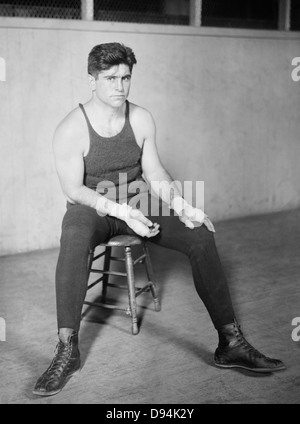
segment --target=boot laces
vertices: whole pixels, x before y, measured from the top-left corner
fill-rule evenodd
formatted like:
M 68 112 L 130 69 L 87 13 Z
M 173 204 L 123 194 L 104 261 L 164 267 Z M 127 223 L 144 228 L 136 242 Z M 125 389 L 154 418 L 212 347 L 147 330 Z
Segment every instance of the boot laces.
M 235 331 L 236 337 L 239 343 L 239 346 L 243 346 L 246 351 L 251 352 L 256 356 L 261 358 L 265 358 L 265 356 L 256 349 L 247 341 L 243 335 L 243 334 L 241 329 L 239 325 Z
M 65 344 L 60 341 L 55 348 L 56 354 L 47 370 L 47 374 L 50 370 L 53 375 L 53 376 L 57 376 L 61 374 L 67 364 L 71 354 L 71 350 L 72 346 L 71 343 Z

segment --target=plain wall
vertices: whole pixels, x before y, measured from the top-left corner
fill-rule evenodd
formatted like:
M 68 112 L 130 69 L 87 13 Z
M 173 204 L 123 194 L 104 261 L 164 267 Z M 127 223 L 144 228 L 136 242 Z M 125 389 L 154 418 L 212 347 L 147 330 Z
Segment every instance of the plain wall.
M 205 181 L 205 210 L 214 221 L 300 207 L 300 138 L 300 82 L 294 82 L 291 77 L 293 57 L 300 56 L 300 34 L 274 31 L 260 31 L 114 23 L 12 18 L 0 18 L 0 56 L 6 60 L 6 82 L 0 82 L 0 135 L 1 151 L 0 186 L 0 255 L 59 246 L 61 220 L 65 210 L 65 201 L 58 182 L 52 155 L 52 138 L 55 127 L 68 112 L 90 97 L 86 74 L 87 55 L 94 45 L 105 42 L 120 41 L 132 47 L 137 57 L 138 63 L 134 70 L 130 100 L 147 108 L 152 112 L 157 124 L 157 144 L 163 163 L 175 179 L 182 181 Z

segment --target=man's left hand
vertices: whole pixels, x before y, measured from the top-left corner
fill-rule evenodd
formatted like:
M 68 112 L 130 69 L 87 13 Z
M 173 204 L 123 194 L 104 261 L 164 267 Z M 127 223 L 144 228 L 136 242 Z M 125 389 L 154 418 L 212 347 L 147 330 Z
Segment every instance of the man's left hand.
M 189 205 L 186 205 L 179 216 L 180 221 L 184 223 L 187 228 L 194 229 L 196 225 L 197 226 L 205 225 L 209 231 L 214 232 L 215 232 L 215 230 L 214 226 L 207 215 L 200 209 L 195 208 Z

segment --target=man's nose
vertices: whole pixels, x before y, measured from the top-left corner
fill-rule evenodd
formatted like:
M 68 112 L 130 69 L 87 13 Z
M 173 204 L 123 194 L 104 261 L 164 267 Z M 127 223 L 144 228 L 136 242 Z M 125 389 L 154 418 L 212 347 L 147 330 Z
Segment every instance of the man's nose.
M 116 87 L 119 91 L 123 91 L 123 82 L 122 78 L 117 78 L 116 81 Z

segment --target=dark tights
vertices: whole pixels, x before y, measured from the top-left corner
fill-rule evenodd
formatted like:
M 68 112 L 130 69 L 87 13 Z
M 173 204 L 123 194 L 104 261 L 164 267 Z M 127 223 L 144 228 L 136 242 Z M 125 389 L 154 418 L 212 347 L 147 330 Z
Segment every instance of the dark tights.
M 110 216 L 100 217 L 94 209 L 81 205 L 69 205 L 62 224 L 61 246 L 56 271 L 56 291 L 58 328 L 69 328 L 78 331 L 80 326 L 82 307 L 86 294 L 88 278 L 88 255 L 90 250 L 113 236 L 121 234 L 134 234 L 125 222 Z M 203 225 L 192 230 L 185 227 L 176 216 L 156 216 L 149 219 L 160 224 L 160 233 L 149 241 L 161 246 L 182 252 L 187 255 L 190 260 L 195 287 L 209 314 L 216 329 L 223 325 L 234 321 L 234 313 L 226 279 L 224 275 L 214 240 L 214 235 Z

